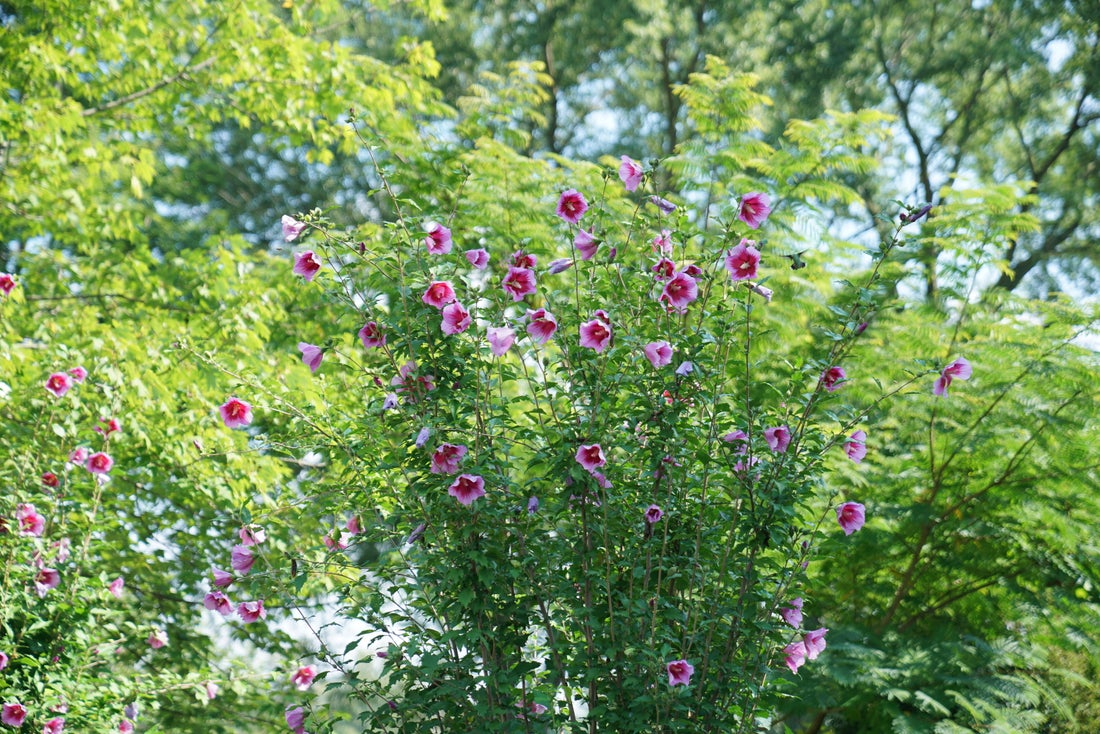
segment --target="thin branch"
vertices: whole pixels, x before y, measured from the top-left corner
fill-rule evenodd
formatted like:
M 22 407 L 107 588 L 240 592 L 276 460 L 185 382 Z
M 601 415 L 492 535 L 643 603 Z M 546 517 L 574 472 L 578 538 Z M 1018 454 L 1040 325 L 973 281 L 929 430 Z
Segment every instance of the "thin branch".
M 106 103 L 98 107 L 86 108 L 81 111 L 82 116 L 87 117 L 127 105 L 139 99 L 149 96 L 170 85 L 189 78 L 190 74 L 201 71 L 211 66 L 216 61 L 216 57 L 211 57 L 192 66 L 188 66 L 171 76 L 163 79 L 145 88 Z

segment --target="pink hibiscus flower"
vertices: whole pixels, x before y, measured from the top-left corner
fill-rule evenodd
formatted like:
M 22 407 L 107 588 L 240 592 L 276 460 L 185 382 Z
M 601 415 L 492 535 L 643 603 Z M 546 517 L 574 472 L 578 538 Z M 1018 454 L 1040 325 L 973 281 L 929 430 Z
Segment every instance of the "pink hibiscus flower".
M 443 334 L 448 335 L 452 335 L 464 332 L 471 325 L 472 321 L 469 311 L 460 303 L 456 301 L 444 307 L 442 311 L 442 318 L 441 329 Z
M 123 577 L 118 577 L 108 585 L 108 592 L 117 599 L 121 599 L 125 582 Z
M 215 611 L 219 613 L 223 616 L 229 616 L 233 611 L 233 607 L 230 601 L 224 592 L 215 590 L 205 594 L 203 605 L 206 609 Z
M 450 282 L 444 281 L 433 281 L 422 296 L 422 302 L 438 309 L 442 309 L 446 305 L 456 300 L 455 292 Z
M 640 163 L 625 155 L 621 156 L 621 164 L 619 170 L 619 176 L 623 183 L 627 191 L 634 192 L 642 181 L 644 171 Z
M 567 222 L 576 225 L 587 210 L 588 206 L 587 202 L 582 194 L 574 189 L 568 189 L 561 194 L 556 209 L 557 215 Z
M 601 446 L 598 444 L 584 445 L 580 446 L 577 451 L 575 457 L 577 462 L 587 471 L 591 473 L 600 467 L 604 466 L 607 462 Z
M 439 255 L 445 255 L 450 253 L 452 249 L 452 234 L 450 229 L 436 222 L 428 222 L 424 227 L 427 234 L 424 240 L 425 247 L 430 254 Z
M 678 312 L 683 313 L 689 304 L 698 298 L 698 288 L 695 279 L 683 272 L 678 272 L 666 283 L 658 300 L 667 302 L 670 307 Z
M 862 430 L 856 430 L 849 438 L 844 447 L 845 452 L 849 459 L 856 463 L 860 463 L 865 457 L 867 452 L 866 443 L 866 433 Z
M 803 605 L 803 599 L 799 597 L 792 600 L 791 605 L 780 610 L 780 615 L 786 624 L 796 629 L 801 627 L 803 620 L 803 615 L 802 611 Z
M 464 254 L 467 259 L 474 268 L 481 270 L 487 267 L 489 260 L 489 255 L 487 251 L 481 248 L 468 250 Z
M 69 375 L 62 373 L 54 373 L 50 375 L 45 383 L 45 389 L 56 397 L 63 397 L 69 390 L 72 386 L 73 382 Z
M 245 427 L 251 424 L 253 416 L 251 407 L 248 403 L 234 397 L 230 399 L 218 409 L 226 427 L 233 429 Z
M 574 245 L 584 261 L 591 260 L 595 255 L 597 251 L 599 243 L 594 237 L 592 233 L 583 229 L 579 229 L 574 239 Z
M 514 252 L 511 258 L 511 264 L 518 268 L 523 268 L 532 269 L 536 267 L 538 260 L 536 255 L 528 253 L 523 250 L 519 250 Z
M 254 564 L 255 558 L 248 546 L 241 544 L 233 547 L 231 554 L 231 567 L 236 571 L 243 575 L 247 575 L 250 571 Z
M 305 281 L 310 282 L 321 268 L 321 263 L 319 259 L 313 251 L 306 251 L 295 255 L 295 263 L 293 269 L 293 273 L 303 277 Z
M 44 517 L 39 514 L 33 504 L 27 503 L 22 503 L 17 506 L 15 516 L 20 529 L 20 535 L 25 536 L 40 537 L 44 531 L 45 521 Z
M 16 286 L 15 278 L 10 273 L 0 273 L 0 292 L 2 292 L 4 296 L 9 296 Z
M 764 429 L 765 439 L 770 449 L 775 453 L 784 453 L 788 448 L 791 438 L 789 427 L 785 425 Z
M 847 536 L 859 530 L 865 524 L 865 508 L 863 504 L 852 502 L 846 502 L 839 506 L 836 510 L 838 522 Z
M 65 720 L 60 717 L 54 717 L 46 722 L 43 728 L 43 734 L 62 734 L 64 728 Z
M 299 668 L 291 678 L 292 682 L 299 691 L 304 691 L 308 689 L 313 682 L 316 675 L 316 669 L 312 666 L 307 665 Z
M 288 215 L 282 215 L 281 222 L 282 232 L 286 242 L 292 242 L 307 228 L 306 224 L 299 221 Z
M 458 466 L 461 460 L 468 452 L 466 445 L 458 445 L 447 443 L 443 443 L 434 451 L 431 460 L 431 473 L 438 474 L 454 474 L 458 472 Z
M 545 344 L 553 335 L 558 327 L 555 317 L 543 307 L 538 309 L 527 311 L 528 324 L 526 330 L 535 342 L 539 344 Z
M 664 256 L 671 255 L 673 248 L 673 243 L 671 239 L 671 231 L 667 229 L 662 229 L 659 235 L 652 240 L 651 245 L 653 251 L 659 253 Z
M 36 591 L 39 597 L 43 597 L 47 594 L 49 590 L 56 588 L 60 583 L 60 574 L 56 569 L 48 568 L 41 568 L 35 576 L 35 583 Z
M 377 348 L 384 346 L 386 342 L 386 337 L 380 326 L 375 321 L 369 321 L 359 330 L 358 335 L 365 349 Z
M 297 734 L 302 734 L 304 731 L 304 722 L 306 714 L 305 710 L 301 707 L 296 707 L 285 711 L 285 719 L 289 728 Z
M 483 477 L 475 475 L 463 474 L 456 478 L 448 489 L 448 494 L 456 498 L 461 505 L 468 506 L 477 499 L 485 495 L 484 484 Z
M 757 271 L 761 256 L 755 245 L 754 241 L 743 238 L 738 245 L 728 251 L 725 261 L 725 266 L 729 273 L 732 280 L 737 281 L 751 279 L 757 277 Z
M 604 321 L 597 318 L 584 323 L 580 327 L 580 346 L 593 349 L 598 353 L 602 352 L 610 343 L 612 334 L 610 326 Z
M 833 366 L 824 371 L 821 377 L 821 381 L 823 385 L 828 392 L 834 392 L 842 387 L 846 378 L 846 373 L 844 369 L 837 366 Z
M 673 351 L 670 344 L 665 340 L 648 343 L 644 348 L 645 355 L 654 368 L 658 368 L 669 365 L 671 362 Z
M 246 623 L 251 623 L 266 617 L 266 612 L 262 600 L 243 602 L 238 605 L 237 612 L 241 619 Z
M 297 346 L 302 354 L 301 358 L 303 363 L 310 368 L 311 372 L 316 372 L 320 365 L 323 359 L 323 351 L 320 347 L 304 342 L 299 342 Z
M 109 455 L 104 452 L 96 452 L 88 457 L 86 464 L 87 470 L 94 474 L 105 474 L 109 472 L 113 465 L 113 460 Z
M 644 514 L 645 522 L 652 525 L 661 520 L 663 516 L 663 512 L 659 506 L 655 504 L 651 504 L 646 510 Z
M 815 660 L 826 647 L 825 636 L 827 632 L 827 628 L 821 628 L 808 632 L 803 639 L 806 649 L 806 656 L 808 660 Z
M 742 196 L 740 203 L 738 218 L 752 229 L 756 229 L 767 219 L 771 212 L 769 197 L 765 193 L 751 192 Z
M 435 389 L 434 376 L 421 376 L 417 374 L 417 367 L 415 362 L 409 360 L 399 368 L 399 374 L 391 379 L 391 385 L 395 387 L 397 393 L 403 393 L 407 402 L 417 403 L 421 396 Z
M 262 543 L 266 540 L 266 532 L 263 527 L 256 525 L 244 525 L 239 529 L 238 534 L 243 545 L 248 546 L 258 545 Z
M 972 375 L 972 368 L 969 362 L 964 358 L 959 358 L 944 368 L 941 372 L 940 377 L 936 380 L 933 391 L 934 395 L 939 396 L 945 396 L 951 383 L 955 378 L 961 381 L 967 381 Z
M 668 681 L 670 686 L 682 685 L 686 686 L 690 684 L 690 679 L 694 671 L 693 666 L 685 660 L 675 660 L 666 664 L 666 671 L 668 675 Z
M 515 334 L 514 330 L 508 327 L 490 327 L 487 331 L 487 336 L 491 351 L 494 356 L 503 356 L 510 349 L 514 342 Z
M 651 269 L 654 274 L 655 279 L 659 281 L 665 281 L 669 279 L 674 275 L 675 269 L 674 263 L 667 258 L 662 257 Z
M 805 663 L 807 651 L 804 642 L 799 641 L 787 645 L 783 650 L 785 657 L 785 661 L 787 665 L 793 673 L 797 674 L 799 668 Z
M 78 383 L 83 383 L 87 376 L 87 371 L 81 366 L 76 366 L 68 370 L 68 374 Z
M 217 568 L 212 568 L 213 582 L 216 587 L 222 588 L 226 588 L 234 582 L 234 576 L 228 572 Z
M 21 727 L 28 713 L 27 709 L 21 704 L 17 702 L 5 702 L 0 709 L 0 722 L 6 725 L 14 727 Z
M 524 268 L 511 265 L 502 283 L 503 290 L 511 295 L 514 301 L 520 301 L 527 295 L 536 292 L 536 283 L 534 271 Z

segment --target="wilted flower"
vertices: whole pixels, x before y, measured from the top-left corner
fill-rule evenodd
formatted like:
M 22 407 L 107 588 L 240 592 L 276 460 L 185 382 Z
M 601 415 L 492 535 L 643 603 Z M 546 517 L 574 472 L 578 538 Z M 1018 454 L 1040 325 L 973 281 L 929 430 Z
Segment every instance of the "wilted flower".
M 234 611 L 231 602 L 223 592 L 215 590 L 207 593 L 204 598 L 203 604 L 205 608 L 219 613 L 224 616 L 228 616 Z
M 550 262 L 548 265 L 548 273 L 552 275 L 560 274 L 572 267 L 573 261 L 568 258 L 560 258 Z
M 676 211 L 676 205 L 669 201 L 658 196 L 654 195 L 650 196 L 649 201 L 658 207 L 662 213 L 667 214 L 665 215 L 671 214 Z

